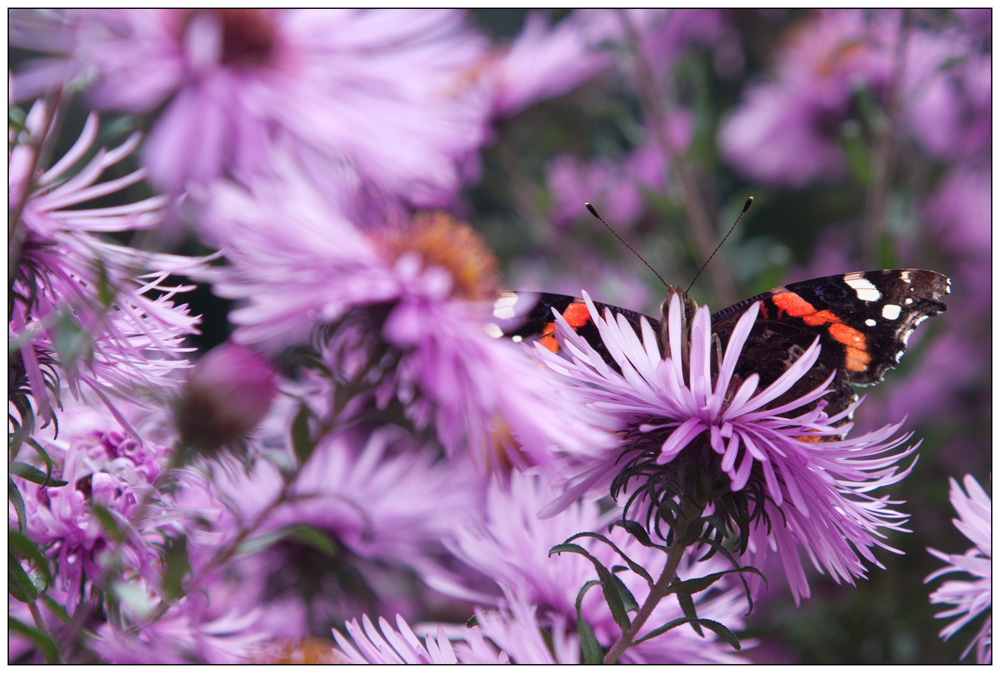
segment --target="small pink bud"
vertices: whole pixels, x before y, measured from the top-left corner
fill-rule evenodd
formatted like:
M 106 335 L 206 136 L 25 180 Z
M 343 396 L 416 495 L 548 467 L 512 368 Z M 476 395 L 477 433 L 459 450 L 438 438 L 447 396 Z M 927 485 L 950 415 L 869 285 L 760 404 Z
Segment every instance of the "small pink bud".
M 225 343 L 213 349 L 197 362 L 188 380 L 176 412 L 176 419 L 182 442 L 192 448 L 211 451 L 228 442 L 243 438 L 264 418 L 277 392 L 277 374 L 271 364 L 248 347 L 230 343 Z

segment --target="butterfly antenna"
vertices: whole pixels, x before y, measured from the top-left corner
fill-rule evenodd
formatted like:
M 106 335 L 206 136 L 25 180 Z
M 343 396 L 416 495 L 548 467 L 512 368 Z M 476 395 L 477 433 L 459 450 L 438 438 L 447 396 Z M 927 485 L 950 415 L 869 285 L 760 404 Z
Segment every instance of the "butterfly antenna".
M 643 262 L 664 285 L 669 289 L 670 287 L 658 272 L 626 241 L 602 218 L 591 204 L 588 201 L 585 205 L 589 212 L 597 219 L 624 245 Z
M 725 236 L 716 247 L 697 273 L 684 293 L 688 293 L 697 279 L 701 274 L 718 251 L 735 229 L 740 220 L 750 207 L 754 200 L 753 196 L 748 197 L 740 214 Z

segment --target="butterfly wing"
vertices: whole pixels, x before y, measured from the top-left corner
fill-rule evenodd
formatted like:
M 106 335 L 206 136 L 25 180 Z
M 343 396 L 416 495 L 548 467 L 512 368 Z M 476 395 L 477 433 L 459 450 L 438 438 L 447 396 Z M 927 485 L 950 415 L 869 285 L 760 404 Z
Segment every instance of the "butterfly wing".
M 713 315 L 713 329 L 725 345 L 738 319 L 753 302 L 760 302 L 760 314 L 747 342 L 737 372 L 742 377 L 754 372 L 760 374 L 762 386 L 772 384 L 818 336 L 822 350 L 816 366 L 783 398 L 788 399 L 808 392 L 835 371 L 834 393 L 826 397 L 831 415 L 841 411 L 856 399 L 852 386 L 874 385 L 882 381 L 887 370 L 896 366 L 905 350 L 909 336 L 920 322 L 947 309 L 942 300 L 950 291 L 950 281 L 946 276 L 929 270 L 904 269 L 857 272 L 792 283 L 740 302 Z
M 593 322 L 583 299 L 562 294 L 518 292 L 505 291 L 495 304 L 494 314 L 499 321 L 502 334 L 516 341 L 538 342 L 551 351 L 558 352 L 559 347 L 554 335 L 556 325 L 553 310 L 562 316 L 573 330 L 601 355 L 608 365 L 620 371 L 618 366 L 607 350 L 596 326 Z M 602 315 L 606 308 L 624 317 L 637 333 L 641 334 L 640 319 L 645 317 L 657 335 L 659 331 L 659 320 L 646 316 L 637 312 L 598 302 L 593 302 Z

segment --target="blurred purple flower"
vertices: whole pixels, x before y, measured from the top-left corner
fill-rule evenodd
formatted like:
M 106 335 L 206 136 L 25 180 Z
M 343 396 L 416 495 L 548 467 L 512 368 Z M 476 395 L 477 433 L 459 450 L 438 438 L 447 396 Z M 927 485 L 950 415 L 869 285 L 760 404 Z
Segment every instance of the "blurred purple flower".
M 266 414 L 277 392 L 277 373 L 272 365 L 248 347 L 237 344 L 225 343 L 213 349 L 198 361 L 188 378 L 176 411 L 176 418 L 182 444 L 213 452 L 222 444 L 242 438 L 254 429 Z
M 744 57 L 739 32 L 732 29 L 725 17 L 726 9 L 674 9 L 664 12 L 663 18 L 655 16 L 656 10 L 633 10 L 647 13 L 646 23 L 648 27 L 642 38 L 642 45 L 646 60 L 665 75 L 685 53 L 698 46 L 713 48 L 715 69 L 724 77 L 731 78 L 740 74 L 744 66 Z
M 102 663 L 139 665 L 230 664 L 245 663 L 271 634 L 253 626 L 259 618 L 258 611 L 241 612 L 232 607 L 220 616 L 205 616 L 205 601 L 195 591 L 171 605 L 164 614 L 154 621 L 143 619 L 144 615 L 134 616 L 140 628 L 136 629 L 108 622 L 100 626 L 86 644 L 100 657 Z
M 332 340 L 323 340 L 329 365 L 349 371 L 377 346 L 389 346 L 381 361 L 395 364 L 374 369 L 380 381 L 368 381 L 376 390 L 378 404 L 386 404 L 395 395 L 404 404 L 409 418 L 421 428 L 432 422 L 449 456 L 469 455 L 484 472 L 550 462 L 552 446 L 590 447 L 605 440 L 598 417 L 562 397 L 521 346 L 488 335 L 496 289 L 495 264 L 491 254 L 470 228 L 442 215 L 419 217 L 390 231 L 366 235 L 340 216 L 324 195 L 289 164 L 279 163 L 280 174 L 272 180 L 253 180 L 248 191 L 232 186 L 219 186 L 208 219 L 230 264 L 212 278 L 218 294 L 248 302 L 230 313 L 237 341 L 272 349 L 305 340 L 327 325 L 343 325 Z
M 977 47 L 953 33 L 931 33 L 912 31 L 907 46 L 906 90 L 913 91 L 905 108 L 906 119 L 914 138 L 934 156 L 951 161 L 988 160 L 992 136 L 992 60 L 990 54 L 979 52 Z
M 602 18 L 583 10 L 577 10 L 550 28 L 545 13 L 535 11 L 527 14 L 522 32 L 492 62 L 484 75 L 492 101 L 492 115 L 499 119 L 510 117 L 536 102 L 568 92 L 607 67 L 611 62 L 611 53 L 599 47 L 594 20 Z
M 97 79 L 89 98 L 98 107 L 145 114 L 166 106 L 149 136 L 144 153 L 152 182 L 172 194 L 187 188 L 189 182 L 206 184 L 230 171 L 241 173 L 269 167 L 268 142 L 279 139 L 314 148 L 354 166 L 361 176 L 422 206 L 446 203 L 459 185 L 454 159 L 476 149 L 482 141 L 487 110 L 473 96 L 470 78 L 484 57 L 485 41 L 468 29 L 462 13 L 454 10 L 226 9 L 142 9 L 60 10 L 56 12 L 17 11 L 12 16 L 14 43 L 28 48 L 65 53 L 85 73 Z M 30 95 L 27 84 L 17 86 L 21 95 Z M 47 25 L 54 29 L 51 40 L 44 40 Z
M 558 155 L 547 166 L 548 182 L 553 201 L 552 215 L 557 226 L 564 227 L 586 213 L 585 203 L 593 202 L 608 221 L 619 227 L 634 227 L 646 210 L 645 192 L 661 193 L 666 190 L 670 159 L 648 129 L 643 143 L 618 163 L 608 158 L 598 158 L 586 163 L 570 155 Z M 688 110 L 678 110 L 663 127 L 675 151 L 683 153 L 690 143 L 693 133 L 693 118 Z
M 473 515 L 456 527 L 447 544 L 455 556 L 477 570 L 495 586 L 491 592 L 485 585 L 465 586 L 430 576 L 428 581 L 438 589 L 505 612 L 504 606 L 531 605 L 537 623 L 549 631 L 573 634 L 567 637 L 576 644 L 576 601 L 579 590 L 596 575 L 590 561 L 574 553 L 549 557 L 549 549 L 581 531 L 599 531 L 621 515 L 620 509 L 603 513 L 597 502 L 576 502 L 555 516 L 542 519 L 538 515 L 559 493 L 538 478 L 513 473 L 508 490 L 494 483 L 487 492 L 487 504 L 481 516 Z M 632 663 L 737 663 L 742 661 L 724 641 L 699 637 L 688 627 L 680 627 L 630 649 L 623 658 Z M 718 591 L 724 583 L 695 596 L 699 617 L 720 621 L 733 630 L 743 628 L 744 599 L 741 590 Z M 603 647 L 610 647 L 621 633 L 599 591 L 591 590 L 583 600 L 582 613 Z M 667 559 L 663 551 L 642 546 L 619 527 L 605 534 L 631 558 L 657 576 Z M 704 563 L 694 563 L 694 553 L 682 563 L 678 574 L 686 579 L 728 569 L 728 564 L 719 557 Z M 650 620 L 650 629 L 684 616 L 676 599 L 661 600 Z M 622 560 L 605 545 L 576 540 L 608 568 Z M 644 580 L 630 572 L 618 575 L 641 603 L 650 591 Z M 503 648 L 510 641 L 494 641 Z M 491 633 L 484 623 L 484 633 Z
M 139 142 L 136 135 L 114 150 L 101 150 L 69 178 L 70 172 L 85 157 L 97 134 L 97 117 L 91 114 L 79 139 L 61 160 L 42 174 L 32 174 L 35 153 L 53 125 L 44 104 L 35 104 L 26 119 L 27 137 L 19 137 L 9 154 L 9 208 L 20 216 L 12 225 L 11 241 L 14 269 L 9 334 L 22 370 L 41 418 L 50 418 L 50 394 L 46 390 L 45 362 L 56 359 L 74 396 L 86 388 L 106 403 L 112 414 L 117 414 L 109 395 L 137 402 L 179 384 L 172 371 L 188 366 L 182 338 L 196 332 L 197 317 L 190 316 L 186 305 L 174 305 L 173 294 L 190 290 L 193 286 L 169 286 L 169 273 L 189 271 L 205 260 L 146 252 L 104 240 L 100 234 L 146 229 L 157 223 L 164 200 L 160 196 L 121 206 L 78 208 L 92 200 L 115 193 L 145 178 L 144 170 L 98 184 L 101 174 L 127 156 Z
M 946 640 L 987 610 L 985 620 L 968 647 L 962 654 L 962 659 L 975 647 L 977 664 L 989 664 L 992 660 L 992 609 L 991 498 L 970 474 L 963 479 L 964 491 L 954 478 L 950 479 L 950 500 L 958 515 L 952 522 L 974 545 L 963 554 L 948 554 L 929 548 L 929 552 L 949 565 L 927 576 L 925 583 L 950 573 L 959 572 L 970 575 L 972 580 L 951 580 L 944 583 L 930 595 L 931 604 L 947 604 L 953 607 L 935 615 L 940 619 L 959 617 L 942 630 L 938 636 Z
M 795 30 L 778 55 L 776 80 L 754 85 L 746 91 L 744 101 L 722 123 L 718 141 L 723 156 L 739 171 L 755 179 L 782 186 L 800 187 L 814 180 L 836 179 L 846 174 L 846 164 L 840 144 L 843 123 L 849 120 L 854 87 L 863 83 L 877 98 L 883 93 L 892 72 L 892 45 L 897 35 L 888 27 L 890 14 L 876 12 L 874 21 L 869 23 L 861 10 L 836 9 L 822 12 Z
M 897 463 L 914 452 L 917 446 L 886 455 L 910 436 L 895 436 L 901 425 L 889 425 L 866 435 L 839 439 L 851 426 L 838 425 L 851 411 L 829 418 L 821 401 L 832 378 L 803 396 L 773 408 L 767 408 L 812 368 L 820 350 L 815 342 L 776 382 L 758 392 L 756 375 L 740 383 L 732 378 L 743 347 L 757 316 L 756 302 L 738 321 L 714 378 L 711 373 L 711 331 L 707 307 L 698 308 L 690 328 L 690 372 L 684 372 L 679 358 L 661 358 L 654 331 L 644 319 L 641 340 L 624 318 L 602 317 L 585 294 L 589 310 L 606 348 L 621 368 L 621 374 L 607 365 L 599 354 L 557 316 L 570 361 L 538 348 L 538 353 L 556 373 L 579 386 L 585 404 L 616 415 L 620 425 L 654 446 L 663 442 L 655 463 L 667 469 L 680 462 L 693 470 L 718 469 L 729 478 L 732 491 L 759 493 L 770 524 L 757 519 L 749 540 L 755 566 L 762 566 L 769 548 L 779 552 L 796 601 L 810 593 L 798 554 L 804 549 L 816 567 L 850 583 L 866 573 L 859 556 L 881 567 L 870 550 L 876 545 L 896 552 L 882 540 L 885 530 L 901 530 L 906 516 L 888 508 L 894 502 L 868 495 L 871 490 L 897 483 L 911 472 Z M 546 509 L 555 513 L 586 493 L 607 491 L 626 445 L 616 450 L 577 456 L 568 451 L 564 493 Z M 682 353 L 681 302 L 676 294 L 671 297 L 667 319 L 669 353 Z M 705 467 L 704 457 L 709 457 L 716 467 Z
M 333 559 L 293 539 L 282 539 L 258 553 L 239 557 L 234 567 L 245 590 L 231 599 L 249 608 L 255 605 L 268 606 L 262 619 L 276 636 L 292 639 L 321 634 L 332 625 L 363 611 L 415 613 L 416 607 L 406 586 L 406 573 L 412 570 L 420 575 L 445 572 L 437 567 L 447 556 L 441 541 L 454 521 L 478 502 L 470 467 L 460 461 L 436 462 L 433 449 L 418 447 L 400 429 L 386 425 L 367 437 L 337 433 L 322 439 L 291 485 L 286 474 L 271 460 L 258 459 L 250 476 L 239 470 L 216 478 L 216 488 L 236 519 L 231 531 L 252 529 L 251 538 L 265 540 L 290 526 L 307 525 L 330 537 L 338 551 Z

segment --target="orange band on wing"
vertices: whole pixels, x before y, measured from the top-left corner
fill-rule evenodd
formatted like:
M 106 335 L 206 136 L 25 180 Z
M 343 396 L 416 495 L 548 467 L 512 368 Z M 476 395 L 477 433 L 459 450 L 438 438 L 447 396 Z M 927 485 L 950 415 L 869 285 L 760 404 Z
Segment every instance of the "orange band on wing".
M 585 304 L 579 303 L 573 303 L 566 308 L 562 315 L 570 326 L 576 329 L 586 324 L 590 321 L 590 314 Z
M 794 292 L 788 292 L 773 296 L 772 300 L 779 309 L 779 314 L 783 312 L 794 317 L 799 317 L 808 325 L 815 327 L 826 325 L 830 337 L 846 347 L 846 359 L 844 366 L 851 371 L 866 371 L 870 363 L 871 357 L 867 350 L 867 339 L 863 333 L 845 324 L 832 312 L 828 310 L 817 311 L 810 303 Z

